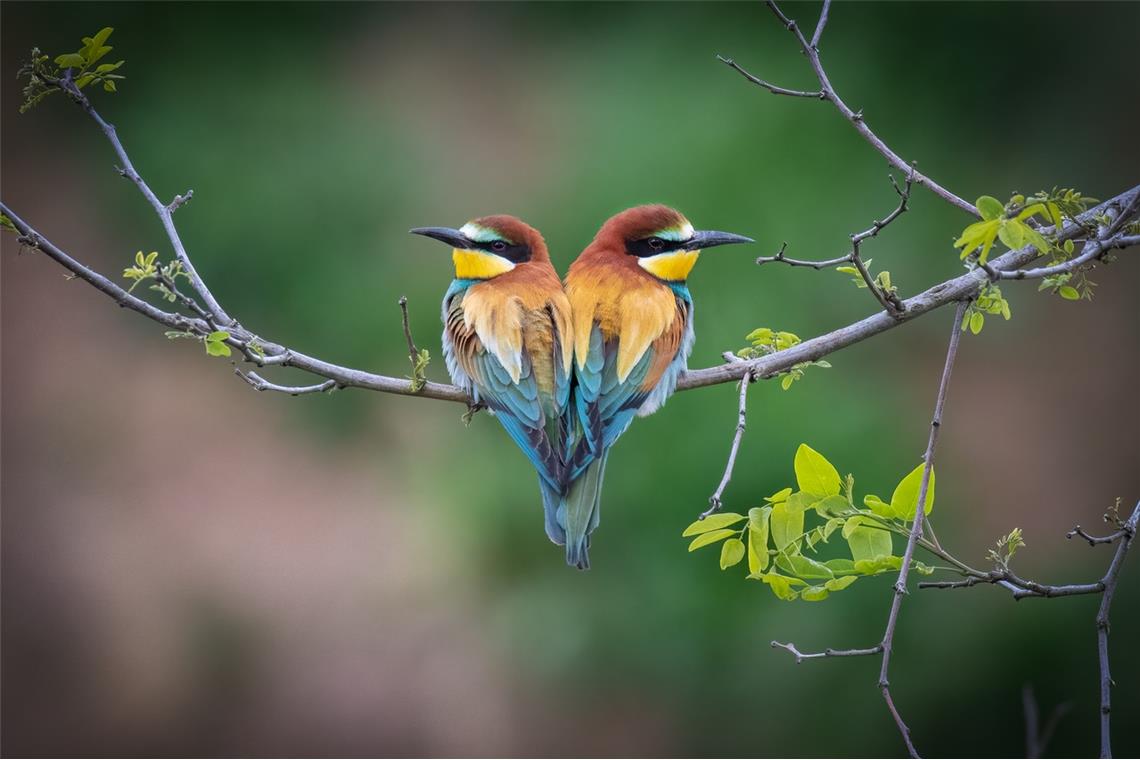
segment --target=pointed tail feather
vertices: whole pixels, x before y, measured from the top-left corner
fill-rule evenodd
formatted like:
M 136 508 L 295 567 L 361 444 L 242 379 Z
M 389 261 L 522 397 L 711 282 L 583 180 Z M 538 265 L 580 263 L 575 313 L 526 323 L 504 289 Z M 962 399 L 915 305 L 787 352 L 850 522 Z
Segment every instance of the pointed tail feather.
M 544 479 L 540 476 L 539 480 L 543 503 L 546 533 L 552 542 L 560 546 L 566 543 L 565 531 L 559 522 L 558 514 L 562 499 L 561 494 L 549 486 Z
M 583 570 L 589 567 L 588 549 L 590 541 L 590 535 L 598 526 L 600 518 L 600 499 L 607 453 L 600 458 L 591 462 L 582 474 L 570 486 L 564 501 L 558 513 L 558 521 L 564 531 L 567 563 Z

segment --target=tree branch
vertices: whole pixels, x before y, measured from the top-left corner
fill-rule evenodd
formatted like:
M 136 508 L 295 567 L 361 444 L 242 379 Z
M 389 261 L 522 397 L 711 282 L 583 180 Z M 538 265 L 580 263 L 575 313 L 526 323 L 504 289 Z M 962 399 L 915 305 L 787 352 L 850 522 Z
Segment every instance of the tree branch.
M 1101 737 L 1100 758 L 1108 758 L 1112 757 L 1110 723 L 1112 683 L 1108 650 L 1109 614 L 1119 577 L 1121 567 L 1135 537 L 1140 523 L 1140 502 L 1138 502 L 1129 518 L 1121 527 L 1123 533 L 1107 572 L 1102 580 L 1104 592 L 1095 622 L 1097 630 L 1100 685 L 1100 731 Z
M 861 112 L 855 112 L 841 99 L 833 87 L 821 62 L 818 50 L 819 39 L 827 22 L 831 2 L 825 2 L 813 37 L 809 43 L 794 20 L 790 20 L 772 0 L 768 0 L 766 4 L 786 28 L 796 37 L 802 51 L 809 61 L 821 88 L 818 92 L 796 91 L 778 87 L 756 77 L 730 59 L 717 56 L 724 63 L 734 69 L 751 82 L 760 86 L 775 94 L 809 97 L 830 101 L 872 147 L 887 159 L 890 164 L 900 171 L 910 171 L 913 167 L 896 153 L 869 128 Z M 929 177 L 915 170 L 913 182 L 926 188 L 947 202 L 974 216 L 979 216 L 978 211 L 973 205 L 942 186 Z
M 731 478 L 739 449 L 745 431 L 747 395 L 748 388 L 753 380 L 749 373 L 740 379 L 738 414 L 738 418 L 725 470 L 718 486 L 709 499 L 709 508 L 700 514 L 699 519 L 703 519 L 721 509 L 722 505 L 721 497 Z
M 679 379 L 676 390 L 682 391 L 740 380 L 746 373 L 758 379 L 771 377 L 802 362 L 816 360 L 904 323 L 953 302 L 973 297 L 987 280 L 983 272 L 973 271 L 941 283 L 903 302 L 903 312 L 896 316 L 881 312 L 783 350 L 749 361 L 729 361 L 717 366 L 684 372 Z M 455 385 L 428 382 L 414 394 L 407 379 L 380 375 L 331 363 L 270 341 L 264 341 L 236 322 L 225 329 L 232 335 L 227 344 L 243 353 L 246 360 L 259 366 L 274 365 L 293 367 L 336 382 L 341 388 L 358 388 L 388 393 L 470 404 L 467 394 Z M 25 244 L 42 251 L 70 272 L 124 306 L 170 328 L 200 335 L 208 334 L 213 329 L 201 319 L 164 311 L 130 294 L 107 278 L 82 264 L 50 242 L 4 203 L 0 201 L 0 211 L 10 218 Z M 1119 211 L 1126 208 L 1140 195 L 1140 186 L 1136 186 L 1082 214 L 1076 223 L 1067 223 L 1057 239 L 1062 241 L 1089 233 L 1082 225 L 1098 214 L 1109 214 L 1122 223 L 1130 219 Z M 1040 256 L 1035 248 L 1028 246 L 1005 254 L 989 262 L 996 272 L 1023 267 Z M 260 347 L 264 356 L 250 350 L 251 341 Z

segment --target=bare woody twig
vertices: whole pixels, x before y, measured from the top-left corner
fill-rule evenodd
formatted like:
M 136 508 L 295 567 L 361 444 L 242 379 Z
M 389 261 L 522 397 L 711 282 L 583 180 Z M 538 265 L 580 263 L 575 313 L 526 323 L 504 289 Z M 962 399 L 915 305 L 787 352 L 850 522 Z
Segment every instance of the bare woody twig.
M 779 262 L 794 266 L 810 267 L 817 270 L 849 263 L 853 265 L 869 291 L 890 315 L 897 316 L 905 310 L 905 305 L 892 288 L 888 289 L 871 276 L 861 256 L 860 247 L 863 241 L 876 236 L 886 227 L 908 209 L 908 202 L 914 174 L 913 166 L 905 181 L 905 189 L 900 187 L 889 173 L 888 178 L 900 199 L 899 205 L 889 214 L 881 220 L 874 220 L 871 227 L 861 232 L 851 234 L 851 250 L 846 255 L 832 259 L 816 261 L 791 259 L 785 256 L 787 242 L 783 243 L 780 249 L 774 256 L 756 258 L 756 265 Z
M 1100 758 L 1112 758 L 1110 720 L 1112 683 L 1108 650 L 1109 614 L 1116 588 L 1122 564 L 1135 538 L 1140 520 L 1140 502 L 1138 502 L 1127 521 L 1121 527 L 1123 534 L 1118 544 L 1109 567 L 1102 581 L 1104 591 L 1099 609 L 1095 620 L 1097 630 L 1100 688 Z
M 773 641 L 771 646 L 783 648 L 795 656 L 798 663 L 808 659 L 843 656 L 859 656 L 881 654 L 882 658 L 878 685 L 889 711 L 897 726 L 911 757 L 919 757 L 908 728 L 893 700 L 888 678 L 894 638 L 903 596 L 907 593 L 906 585 L 916 545 L 922 540 L 925 507 L 932 472 L 935 451 L 951 375 L 961 336 L 960 323 L 968 303 L 960 302 L 956 310 L 951 335 L 932 418 L 916 506 L 916 511 L 893 592 L 892 602 L 883 636 L 879 644 L 871 648 L 840 650 L 829 649 L 819 653 L 802 653 L 792 643 L 784 644 Z
M 739 390 L 738 418 L 725 470 L 718 486 L 709 499 L 709 508 L 698 517 L 702 519 L 721 509 L 722 505 L 721 497 L 732 476 L 737 456 L 745 430 L 746 418 L 747 390 L 753 380 L 749 373 L 740 379 Z
M 889 669 L 893 646 L 893 639 L 903 596 L 907 593 L 906 584 L 916 543 L 922 536 L 926 505 L 933 468 L 934 457 L 950 380 L 961 336 L 960 324 L 968 304 L 964 301 L 959 303 L 952 326 L 951 335 L 930 428 L 914 518 L 897 580 L 894 586 L 894 595 L 882 644 L 883 652 L 879 683 L 879 687 L 912 757 L 918 756 L 910 735 L 909 729 L 894 706 L 889 687 Z
M 892 166 L 901 171 L 910 171 L 910 165 L 889 147 L 868 126 L 861 112 L 854 111 L 841 99 L 833 87 L 821 62 L 818 50 L 819 39 L 827 22 L 830 2 L 825 3 L 811 41 L 807 40 L 795 21 L 788 18 L 772 0 L 768 0 L 767 5 L 780 21 L 796 38 L 804 54 L 808 59 L 820 86 L 819 92 L 796 91 L 778 87 L 756 77 L 730 59 L 717 56 L 720 60 L 738 72 L 751 82 L 760 86 L 775 94 L 817 98 L 831 102 L 844 117 Z M 914 182 L 926 188 L 947 202 L 972 215 L 978 216 L 978 210 L 971 204 L 922 173 L 914 171 Z

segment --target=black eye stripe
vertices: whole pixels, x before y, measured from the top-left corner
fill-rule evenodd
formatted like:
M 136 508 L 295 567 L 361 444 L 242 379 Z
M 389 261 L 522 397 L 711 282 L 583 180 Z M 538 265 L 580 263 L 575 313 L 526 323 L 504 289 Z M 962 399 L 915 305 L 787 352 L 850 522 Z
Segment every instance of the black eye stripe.
M 527 261 L 531 258 L 531 252 L 529 247 L 525 244 L 512 244 L 502 240 L 492 240 L 478 244 L 479 248 L 492 254 L 505 258 L 514 263 L 519 263 Z
M 676 241 L 664 239 L 656 236 L 651 236 L 644 238 L 626 241 L 627 254 L 639 257 L 647 257 L 678 250 L 684 249 L 689 241 Z

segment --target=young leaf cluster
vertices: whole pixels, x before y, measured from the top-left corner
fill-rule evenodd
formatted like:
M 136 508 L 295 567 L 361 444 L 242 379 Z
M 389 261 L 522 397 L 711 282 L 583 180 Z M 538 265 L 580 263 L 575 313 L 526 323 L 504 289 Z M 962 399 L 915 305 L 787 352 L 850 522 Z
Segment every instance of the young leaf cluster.
M 871 277 L 874 283 L 887 298 L 897 293 L 897 286 L 892 283 L 890 271 L 884 270 Z M 844 265 L 836 267 L 835 271 L 852 276 L 852 283 L 858 288 L 865 290 L 868 286 L 862 275 L 857 267 Z M 872 259 L 867 259 L 862 263 L 870 274 Z
M 1011 313 L 1008 301 L 1003 297 L 999 286 L 994 283 L 989 283 L 981 289 L 977 298 L 971 302 L 964 313 L 961 325 L 962 332 L 968 329 L 975 335 L 982 331 L 986 314 L 1000 315 L 1006 320 L 1010 319 Z
M 917 508 L 923 468 L 921 464 L 899 481 L 889 502 L 871 493 L 864 498 L 862 508 L 854 506 L 854 477 L 841 478 L 837 470 L 822 454 L 802 443 L 795 454 L 794 467 L 797 490 L 789 486 L 764 499 L 764 505 L 750 509 L 747 515 L 736 513 L 716 513 L 690 524 L 681 535 L 692 538 L 689 552 L 721 542 L 720 563 L 721 570 L 740 564 L 747 557 L 749 579 L 761 581 L 781 600 L 821 601 L 864 577 L 900 569 L 903 557 L 894 554 L 893 534 L 908 536 Z M 838 533 L 847 550 L 825 559 L 820 552 Z M 923 511 L 928 514 L 934 505 L 935 482 L 932 471 Z M 929 575 L 934 568 L 913 560 L 914 570 Z
M 121 60 L 114 63 L 99 63 L 113 48 L 105 44 L 113 31 L 113 27 L 105 27 L 93 36 L 82 38 L 82 47 L 74 53 L 67 53 L 52 57 L 35 48 L 31 51 L 30 58 L 18 71 L 17 78 L 28 78 L 23 91 L 24 100 L 19 109 L 23 114 L 53 92 L 62 91 L 65 78 L 80 90 L 92 85 L 101 85 L 105 92 L 117 91 L 116 80 L 125 79 L 123 75 L 116 73 L 126 61 Z
M 189 275 L 184 270 L 180 261 L 176 260 L 163 264 L 157 261 L 158 253 L 153 251 L 144 255 L 142 251 L 137 251 L 135 258 L 135 264 L 123 270 L 123 277 L 133 281 L 127 292 L 132 292 L 142 282 L 148 280 L 155 280 L 150 289 L 158 292 L 163 299 L 169 302 L 175 302 L 179 295 L 174 291 L 176 281 L 180 277 L 189 279 Z
M 426 349 L 418 349 L 412 367 L 413 374 L 408 378 L 411 384 L 411 388 L 412 392 L 417 392 L 423 388 L 427 381 L 426 374 L 426 369 L 430 362 L 430 352 Z
M 744 359 L 753 359 L 787 349 L 800 343 L 801 339 L 795 334 L 784 331 L 777 331 L 770 328 L 756 328 L 745 337 L 752 344 L 735 352 L 737 356 Z M 818 360 L 798 363 L 785 372 L 778 373 L 781 378 L 781 388 L 786 391 L 791 387 L 793 383 L 804 376 L 804 370 L 811 366 L 830 368 L 831 364 L 824 360 Z
M 979 263 L 985 263 L 996 239 L 1012 250 L 1032 243 L 1042 254 L 1048 253 L 1052 245 L 1042 234 L 1028 224 L 1034 216 L 1040 216 L 1045 223 L 1053 223 L 1059 232 L 1063 224 L 1062 212 L 1057 202 L 1034 200 L 1027 202 L 1024 196 L 1016 194 L 1004 205 L 993 196 L 980 196 L 975 203 L 983 220 L 967 226 L 953 246 L 962 249 L 960 257 L 964 259 L 976 252 Z

